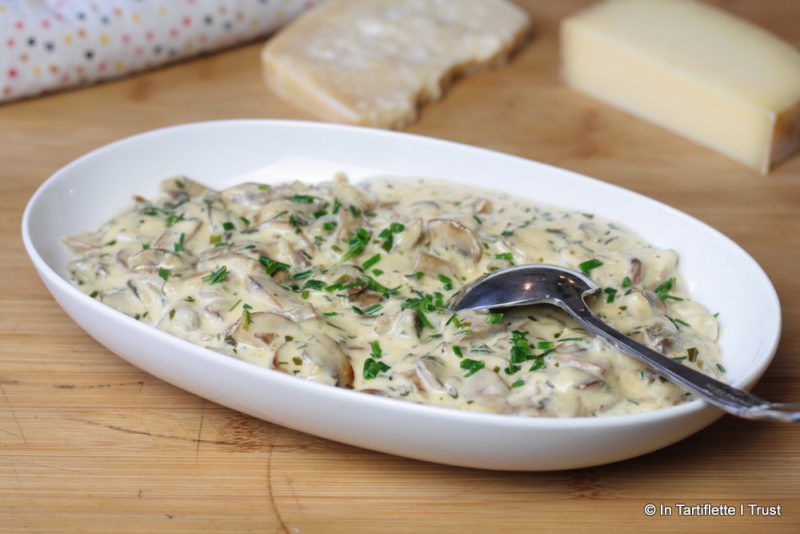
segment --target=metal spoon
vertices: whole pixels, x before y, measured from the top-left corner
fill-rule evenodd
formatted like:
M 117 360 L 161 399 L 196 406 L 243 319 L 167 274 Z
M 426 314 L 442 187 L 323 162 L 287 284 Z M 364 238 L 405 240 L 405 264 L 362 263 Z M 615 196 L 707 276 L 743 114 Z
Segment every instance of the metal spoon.
M 659 372 L 672 381 L 727 412 L 745 418 L 792 422 L 800 420 L 800 403 L 773 403 L 714 379 L 657 352 L 613 329 L 592 313 L 585 301 L 585 297 L 599 289 L 588 277 L 569 269 L 548 265 L 524 265 L 497 271 L 478 280 L 463 290 L 456 298 L 453 307 L 455 311 L 473 309 L 493 309 L 524 306 L 542 303 L 553 304 L 563 309 L 588 329 L 615 347 L 630 354 Z

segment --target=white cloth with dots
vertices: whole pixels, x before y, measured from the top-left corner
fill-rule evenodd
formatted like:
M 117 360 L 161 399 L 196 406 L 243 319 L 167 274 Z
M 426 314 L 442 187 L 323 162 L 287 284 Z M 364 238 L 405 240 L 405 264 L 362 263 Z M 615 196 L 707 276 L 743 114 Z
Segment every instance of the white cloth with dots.
M 6 0 L 0 0 L 0 102 L 39 95 L 64 88 L 136 73 L 174 61 L 243 43 L 268 34 L 322 0 Z

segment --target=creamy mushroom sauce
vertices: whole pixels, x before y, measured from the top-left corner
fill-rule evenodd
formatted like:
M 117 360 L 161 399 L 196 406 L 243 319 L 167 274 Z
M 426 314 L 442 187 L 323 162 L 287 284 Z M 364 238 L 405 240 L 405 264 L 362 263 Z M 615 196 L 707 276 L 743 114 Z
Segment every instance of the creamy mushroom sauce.
M 164 181 L 157 199 L 140 198 L 96 231 L 65 238 L 65 243 L 81 256 L 69 264 L 70 279 L 83 291 L 106 304 L 155 327 L 224 354 L 310 380 L 409 401 L 486 412 L 555 417 L 596 416 L 646 411 L 681 403 L 691 396 L 637 361 L 592 336 L 563 312 L 551 306 L 536 306 L 499 314 L 448 311 L 448 303 L 464 285 L 485 273 L 517 264 L 547 263 L 585 271 L 603 290 L 590 304 L 595 313 L 621 331 L 672 358 L 722 380 L 716 318 L 689 297 L 678 271 L 676 252 L 652 247 L 626 229 L 588 213 L 570 212 L 499 193 L 450 183 L 416 179 L 381 178 L 356 188 L 341 176 L 316 186 L 299 183 L 272 186 L 247 183 L 216 192 L 182 176 Z

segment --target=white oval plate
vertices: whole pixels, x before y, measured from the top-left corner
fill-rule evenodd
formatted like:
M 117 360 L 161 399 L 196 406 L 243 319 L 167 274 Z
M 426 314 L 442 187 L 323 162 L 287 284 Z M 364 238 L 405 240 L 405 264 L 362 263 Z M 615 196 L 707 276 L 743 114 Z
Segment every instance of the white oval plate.
M 676 250 L 692 296 L 712 311 L 720 311 L 721 343 L 729 381 L 737 387 L 751 388 L 769 365 L 779 340 L 781 314 L 776 292 L 762 269 L 740 247 L 710 227 L 685 214 L 641 195 L 577 174 L 532 161 L 449 142 L 399 133 L 329 124 L 262 120 L 237 120 L 184 125 L 144 133 L 95 150 L 62 168 L 43 184 L 28 203 L 21 225 L 25 246 L 44 283 L 67 313 L 93 337 L 129 362 L 170 383 L 215 402 L 274 423 L 333 440 L 388 453 L 447 464 L 504 470 L 541 470 L 575 468 L 612 462 L 650 452 L 682 439 L 716 420 L 722 413 L 699 400 L 650 413 L 594 418 L 534 418 L 466 412 L 388 399 L 306 381 L 215 353 L 143 324 L 96 301 L 70 285 L 63 275 L 70 255 L 60 241 L 61 236 L 97 228 L 135 195 L 154 196 L 162 179 L 181 174 L 218 189 L 249 179 L 277 182 L 298 179 L 317 181 L 330 179 L 335 171 L 344 171 L 355 181 L 374 175 L 424 176 L 496 188 L 554 205 L 597 214 L 625 224 L 654 245 Z

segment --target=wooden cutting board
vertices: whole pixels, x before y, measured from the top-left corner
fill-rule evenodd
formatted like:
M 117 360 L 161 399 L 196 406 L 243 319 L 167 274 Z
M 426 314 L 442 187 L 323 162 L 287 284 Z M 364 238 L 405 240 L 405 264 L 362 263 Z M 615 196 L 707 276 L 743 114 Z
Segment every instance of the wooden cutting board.
M 65 315 L 44 288 L 23 251 L 18 225 L 26 202 L 43 180 L 69 161 L 101 145 L 145 130 L 192 121 L 243 117 L 312 119 L 273 96 L 260 81 L 257 43 L 119 81 L 0 106 L 0 464 L 0 532 L 281 532 L 286 533 L 435 532 L 485 533 L 590 530 L 595 532 L 690 531 L 797 532 L 800 527 L 800 426 L 750 422 L 726 416 L 700 433 L 664 450 L 613 465 L 561 472 L 515 473 L 481 471 L 430 464 L 358 449 L 272 425 L 221 407 L 170 386 L 125 363 L 91 339 Z M 763 266 L 777 288 L 783 305 L 784 332 L 776 358 L 754 392 L 773 400 L 800 401 L 800 217 L 800 156 L 763 177 L 721 156 L 565 88 L 558 79 L 558 20 L 589 3 L 582 0 L 519 0 L 534 18 L 535 36 L 507 67 L 457 81 L 443 101 L 428 105 L 410 132 L 472 144 L 550 163 L 643 193 L 706 221 L 739 243 Z M 721 1 L 713 2 L 750 19 L 800 47 L 800 4 L 797 0 Z M 736 515 L 692 517 L 678 514 L 680 505 L 734 505 Z M 781 516 L 752 515 L 749 504 L 780 508 Z M 746 305 L 748 288 L 731 288 Z M 647 504 L 657 505 L 654 517 L 645 514 Z

